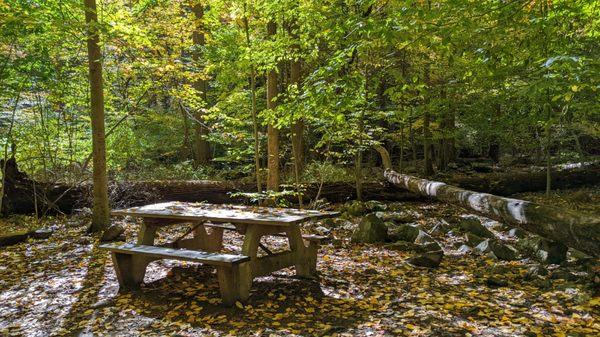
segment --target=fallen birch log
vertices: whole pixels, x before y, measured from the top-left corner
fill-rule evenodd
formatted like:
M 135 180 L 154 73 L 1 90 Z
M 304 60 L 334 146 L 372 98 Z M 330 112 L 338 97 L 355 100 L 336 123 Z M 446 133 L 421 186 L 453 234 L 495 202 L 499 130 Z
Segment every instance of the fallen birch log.
M 398 173 L 392 169 L 391 161 L 386 149 L 380 146 L 374 148 L 380 153 L 385 170 L 384 175 L 387 181 L 397 187 L 425 196 L 432 197 L 441 201 L 456 205 L 498 221 L 511 224 L 551 240 L 579 250 L 595 257 L 600 257 L 600 217 L 593 214 L 587 214 L 517 199 L 502 197 L 486 193 L 481 193 L 452 186 L 442 182 L 432 181 Z

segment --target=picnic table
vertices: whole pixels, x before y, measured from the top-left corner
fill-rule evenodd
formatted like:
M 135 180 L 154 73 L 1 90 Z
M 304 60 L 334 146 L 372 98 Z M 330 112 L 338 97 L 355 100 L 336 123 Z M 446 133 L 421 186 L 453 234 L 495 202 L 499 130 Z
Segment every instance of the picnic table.
M 161 203 L 112 211 L 113 216 L 128 216 L 142 218 L 143 222 L 139 230 L 136 244 L 127 243 L 123 244 L 113 243 L 101 245 L 101 249 L 110 250 L 121 290 L 137 288 L 143 281 L 147 265 L 151 262 L 160 259 L 171 259 L 198 262 L 216 267 L 221 294 L 224 303 L 230 305 L 238 300 L 244 301 L 248 298 L 253 279 L 287 267 L 294 266 L 298 276 L 310 277 L 316 274 L 317 249 L 323 237 L 315 235 L 302 235 L 300 225 L 308 220 L 319 219 L 336 216 L 338 212 L 326 212 L 310 210 L 232 205 L 220 205 L 201 203 L 166 202 Z M 160 245 L 155 244 L 156 233 L 162 226 L 191 225 L 185 233 L 174 241 Z M 222 254 L 223 245 L 223 233 L 228 230 L 236 231 L 244 236 L 240 254 Z M 287 238 L 290 250 L 274 253 L 260 241 L 263 236 L 278 236 Z M 267 255 L 258 256 L 258 249 L 263 250 Z

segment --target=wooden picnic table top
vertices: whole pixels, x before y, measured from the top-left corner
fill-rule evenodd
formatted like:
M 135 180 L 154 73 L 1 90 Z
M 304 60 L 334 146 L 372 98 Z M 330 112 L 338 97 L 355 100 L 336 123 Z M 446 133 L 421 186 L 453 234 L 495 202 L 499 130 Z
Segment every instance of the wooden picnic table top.
M 221 223 L 256 224 L 285 226 L 291 224 L 297 224 L 312 219 L 319 219 L 337 216 L 340 212 L 331 212 L 286 208 L 280 208 L 236 205 L 181 202 L 166 202 L 124 209 L 115 210 L 111 212 L 112 215 L 129 216 L 148 218 L 159 218 L 179 220 L 206 221 Z

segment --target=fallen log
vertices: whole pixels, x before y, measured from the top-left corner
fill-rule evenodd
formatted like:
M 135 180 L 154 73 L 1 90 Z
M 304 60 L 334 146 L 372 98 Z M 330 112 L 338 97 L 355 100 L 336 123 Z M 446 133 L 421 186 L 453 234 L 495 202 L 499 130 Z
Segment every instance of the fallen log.
M 385 148 L 376 145 L 375 149 L 380 153 L 385 170 L 384 175 L 387 181 L 395 186 L 421 195 L 430 197 L 459 206 L 482 215 L 502 222 L 511 224 L 551 240 L 579 250 L 596 257 L 600 257 L 600 219 L 599 215 L 587 214 L 522 200 L 503 197 L 464 189 L 441 182 L 427 180 L 412 176 L 401 174 L 393 170 L 389 156 Z
M 480 191 L 502 196 L 509 196 L 517 193 L 528 192 L 541 191 L 545 190 L 547 176 L 544 170 L 534 171 L 480 173 L 476 173 L 465 175 L 447 174 L 446 173 L 435 177 L 450 184 L 466 189 Z M 573 168 L 557 169 L 552 175 L 552 188 L 559 189 L 575 188 L 581 186 L 587 186 L 600 184 L 600 163 Z
M 243 197 L 232 197 L 232 195 L 241 192 L 254 192 L 256 187 L 254 183 L 243 183 L 231 181 L 137 181 L 133 182 L 114 182 L 109 185 L 110 198 L 112 206 L 121 208 L 165 201 L 176 201 L 220 203 L 240 203 L 245 201 Z M 91 206 L 91 184 L 85 183 L 78 185 L 54 184 L 37 182 L 31 179 L 24 173 L 19 171 L 15 159 L 8 159 L 7 166 L 5 193 L 2 205 L 2 214 L 29 214 L 36 213 L 41 216 L 48 213 L 69 213 L 77 209 Z M 343 202 L 355 198 L 355 186 L 351 183 L 325 183 L 320 189 L 317 183 L 307 185 L 304 192 L 304 199 L 313 199 L 318 195 L 330 202 Z M 365 197 L 374 200 L 411 200 L 422 198 L 411 192 L 399 194 L 380 182 L 365 183 Z M 291 202 L 295 201 L 295 197 L 289 197 Z

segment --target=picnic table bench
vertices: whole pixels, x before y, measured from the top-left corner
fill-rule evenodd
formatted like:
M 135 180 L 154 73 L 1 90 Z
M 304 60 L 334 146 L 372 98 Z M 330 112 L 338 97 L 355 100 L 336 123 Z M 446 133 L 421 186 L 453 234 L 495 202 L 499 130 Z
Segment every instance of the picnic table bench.
M 112 243 L 100 245 L 102 249 L 110 251 L 121 290 L 138 288 L 143 281 L 147 266 L 150 262 L 160 259 L 168 259 L 197 262 L 216 267 L 220 290 L 223 303 L 230 305 L 238 300 L 244 301 L 248 298 L 253 279 L 283 268 L 294 266 L 298 276 L 311 277 L 316 273 L 317 252 L 320 243 L 325 237 L 314 235 L 301 235 L 300 224 L 308 220 L 337 216 L 337 212 L 230 205 L 219 205 L 200 203 L 167 202 L 112 211 L 113 216 L 129 216 L 143 218 L 143 223 L 139 230 L 136 244 L 129 243 L 123 244 Z M 160 246 L 155 243 L 156 233 L 161 227 L 191 223 L 190 229 L 174 241 Z M 223 249 L 223 231 L 235 231 L 245 236 L 240 254 L 227 254 L 219 252 Z M 264 236 L 278 236 L 287 238 L 290 250 L 274 253 L 259 241 Z M 262 249 L 267 255 L 258 257 L 258 249 Z M 191 234 L 192 238 L 185 238 Z

